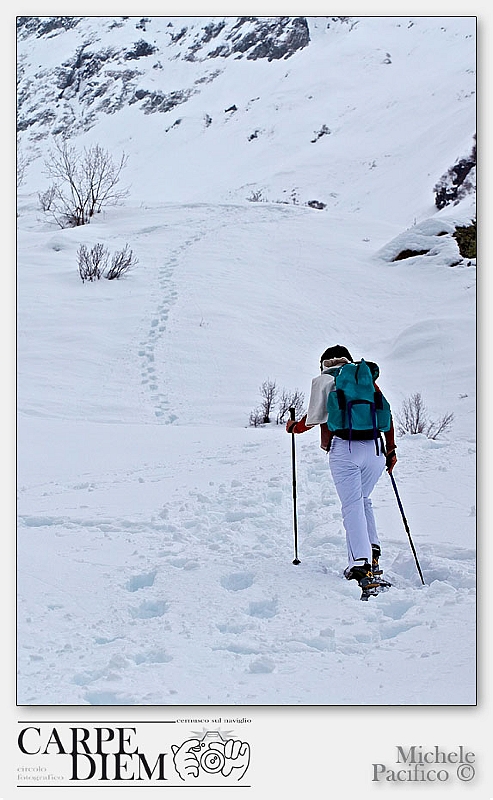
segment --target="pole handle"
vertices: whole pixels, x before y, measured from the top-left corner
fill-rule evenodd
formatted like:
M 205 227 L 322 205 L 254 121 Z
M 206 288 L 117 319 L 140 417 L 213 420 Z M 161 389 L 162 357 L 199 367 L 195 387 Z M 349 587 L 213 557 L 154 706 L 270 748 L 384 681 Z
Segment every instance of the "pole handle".
M 296 408 L 292 407 L 289 409 L 290 413 L 290 419 L 294 421 L 295 419 L 295 409 Z

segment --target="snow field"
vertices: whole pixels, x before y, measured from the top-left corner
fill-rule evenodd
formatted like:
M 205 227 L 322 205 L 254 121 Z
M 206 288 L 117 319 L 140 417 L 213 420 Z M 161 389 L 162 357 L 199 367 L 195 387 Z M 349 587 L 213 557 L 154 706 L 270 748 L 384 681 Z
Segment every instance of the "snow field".
M 425 487 L 443 464 L 442 452 L 434 449 L 426 470 L 418 465 L 431 454 L 428 441 L 402 442 L 402 473 L 395 472 L 427 585 L 422 588 L 388 480 L 382 477 L 373 499 L 381 533 L 386 574 L 396 584 L 388 593 L 361 605 L 356 584 L 343 580 L 344 538 L 338 503 L 329 475 L 326 456 L 310 441 L 297 440 L 299 552 L 303 564 L 293 567 L 290 440 L 281 429 L 230 431 L 221 438 L 184 428 L 162 427 L 157 437 L 151 426 L 128 426 L 120 442 L 121 426 L 84 424 L 78 441 L 59 433 L 69 451 L 77 451 L 81 474 L 20 489 L 22 509 L 36 508 L 36 514 L 21 513 L 19 534 L 22 547 L 18 578 L 34 590 L 19 601 L 19 693 L 25 703 L 36 703 L 38 685 L 43 685 L 43 702 L 57 704 L 60 695 L 70 704 L 200 704 L 253 705 L 272 704 L 458 704 L 470 702 L 474 694 L 469 657 L 474 645 L 474 511 L 453 494 L 449 473 L 427 493 Z M 47 477 L 63 466 L 63 458 L 44 457 Z M 453 459 L 464 459 L 464 448 L 451 446 Z M 49 422 L 47 434 L 51 440 L 60 425 Z M 90 454 L 89 441 L 101 456 Z M 179 449 L 180 457 L 165 457 Z M 143 450 L 148 460 L 138 461 Z

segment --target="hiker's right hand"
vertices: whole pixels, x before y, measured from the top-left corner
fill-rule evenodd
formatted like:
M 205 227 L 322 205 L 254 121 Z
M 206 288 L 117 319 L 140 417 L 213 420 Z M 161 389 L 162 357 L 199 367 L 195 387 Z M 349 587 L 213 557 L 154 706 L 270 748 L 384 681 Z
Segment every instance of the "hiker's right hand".
M 309 430 L 314 426 L 310 425 L 306 426 L 306 413 L 301 420 L 297 421 L 289 419 L 286 425 L 286 430 L 288 433 L 299 434 L 303 433 Z
M 397 461 L 395 450 L 393 450 L 386 454 L 386 468 L 390 475 Z

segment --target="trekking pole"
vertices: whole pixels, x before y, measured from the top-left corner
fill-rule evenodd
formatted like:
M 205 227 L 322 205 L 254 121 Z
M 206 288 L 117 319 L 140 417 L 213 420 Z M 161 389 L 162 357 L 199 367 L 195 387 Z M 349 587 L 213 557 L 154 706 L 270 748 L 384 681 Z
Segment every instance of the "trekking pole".
M 292 440 L 292 445 L 291 449 L 292 453 L 292 478 L 293 500 L 293 511 L 294 533 L 294 549 L 295 557 L 292 563 L 297 566 L 301 563 L 298 557 L 298 540 L 297 517 L 297 506 L 296 483 L 296 468 L 295 445 L 295 435 L 293 431 L 291 434 Z M 295 407 L 290 407 L 290 416 L 291 420 L 295 421 Z
M 425 583 L 423 576 L 419 563 L 414 545 L 412 540 L 411 535 L 402 504 L 400 499 L 395 480 L 391 472 L 389 474 L 396 497 L 403 521 L 404 525 L 415 561 L 417 569 L 423 586 Z

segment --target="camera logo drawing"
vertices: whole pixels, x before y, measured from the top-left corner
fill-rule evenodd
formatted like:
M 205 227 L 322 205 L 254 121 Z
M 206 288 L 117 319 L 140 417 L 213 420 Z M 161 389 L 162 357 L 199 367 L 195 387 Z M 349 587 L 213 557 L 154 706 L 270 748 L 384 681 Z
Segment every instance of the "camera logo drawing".
M 191 783 L 212 776 L 219 780 L 222 778 L 240 782 L 246 772 L 250 762 L 250 747 L 248 743 L 232 738 L 224 738 L 219 731 L 207 731 L 202 738 L 189 738 L 179 746 L 171 745 L 175 769 L 182 781 Z

